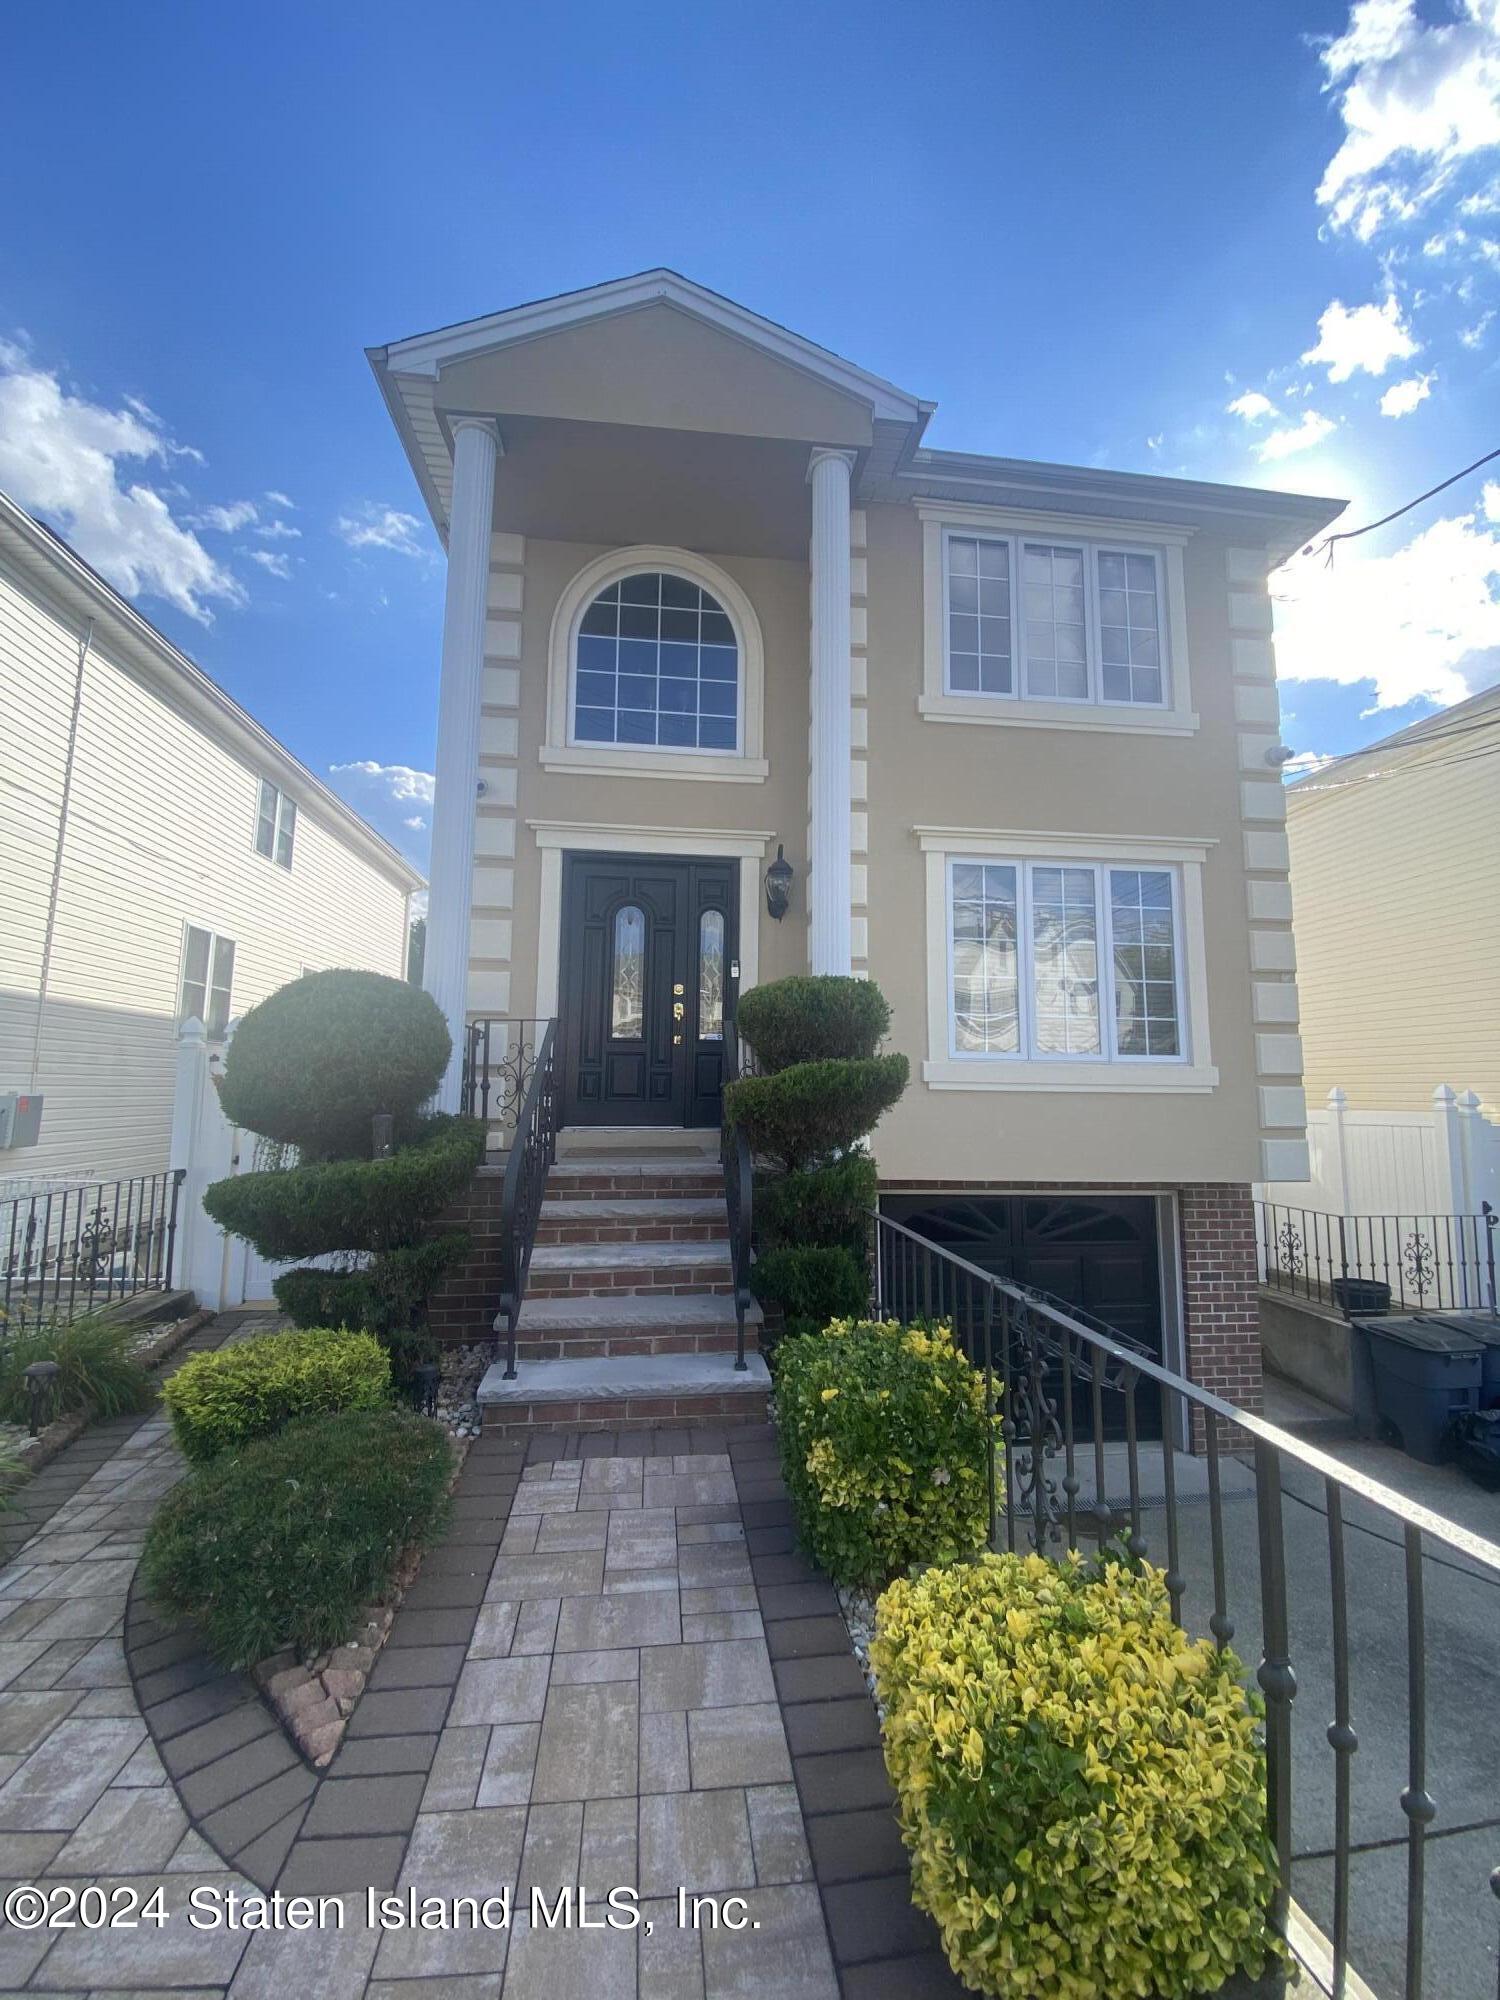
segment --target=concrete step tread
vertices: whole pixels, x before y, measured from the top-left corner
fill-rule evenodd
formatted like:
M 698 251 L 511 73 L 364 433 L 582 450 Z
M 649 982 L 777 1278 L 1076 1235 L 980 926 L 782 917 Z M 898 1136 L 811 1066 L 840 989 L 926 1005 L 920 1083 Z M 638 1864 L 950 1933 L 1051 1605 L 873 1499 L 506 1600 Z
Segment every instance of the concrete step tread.
M 762 1355 L 747 1353 L 745 1371 L 736 1371 L 731 1353 L 716 1354 L 615 1355 L 577 1359 L 519 1360 L 515 1380 L 505 1381 L 503 1360 L 491 1365 L 477 1389 L 480 1406 L 550 1402 L 587 1402 L 618 1399 L 737 1395 L 762 1396 L 770 1389 L 770 1377 Z
M 541 1220 L 548 1226 L 566 1222 L 591 1224 L 624 1223 L 634 1224 L 720 1222 L 725 1218 L 725 1202 L 722 1195 L 690 1194 L 681 1196 L 602 1197 L 597 1199 L 552 1199 L 547 1204 Z
M 684 1329 L 734 1328 L 736 1321 L 734 1302 L 731 1296 L 711 1294 L 692 1295 L 622 1294 L 599 1296 L 528 1297 L 522 1304 L 517 1333 L 537 1337 L 559 1330 L 593 1330 L 608 1333 L 639 1329 L 664 1333 Z M 746 1326 L 758 1326 L 763 1318 L 759 1306 L 752 1301 L 746 1311 Z M 540 1251 L 533 1252 L 533 1265 Z
M 533 1273 L 569 1271 L 645 1273 L 660 1269 L 720 1270 L 729 1264 L 729 1244 L 722 1241 L 670 1241 L 540 1244 L 533 1250 L 530 1267 Z
M 629 1154 L 623 1152 L 592 1155 L 558 1156 L 551 1169 L 550 1179 L 559 1184 L 571 1179 L 607 1177 L 672 1179 L 682 1177 L 702 1178 L 708 1175 L 719 1177 L 721 1169 L 717 1153 L 655 1153 Z

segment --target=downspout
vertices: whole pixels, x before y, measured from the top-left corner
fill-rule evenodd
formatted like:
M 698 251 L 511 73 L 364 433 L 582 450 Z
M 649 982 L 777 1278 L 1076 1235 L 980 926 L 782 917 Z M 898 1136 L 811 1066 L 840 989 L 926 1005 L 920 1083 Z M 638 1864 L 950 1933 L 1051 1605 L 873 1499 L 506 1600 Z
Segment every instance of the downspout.
M 29 1083 L 29 1088 L 34 1092 L 38 1083 L 48 985 L 63 865 L 86 664 L 92 645 L 95 621 L 88 619 L 79 647 L 58 824 L 40 969 Z

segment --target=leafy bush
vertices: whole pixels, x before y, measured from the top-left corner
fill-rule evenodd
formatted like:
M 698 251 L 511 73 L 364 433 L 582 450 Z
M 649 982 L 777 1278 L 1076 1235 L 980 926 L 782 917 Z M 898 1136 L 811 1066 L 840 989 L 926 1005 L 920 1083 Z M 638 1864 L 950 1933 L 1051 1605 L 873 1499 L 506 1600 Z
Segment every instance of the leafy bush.
M 835 1580 L 859 1588 L 881 1584 L 915 1562 L 937 1562 L 982 1547 L 988 1532 L 987 1433 L 984 1381 L 953 1343 L 949 1327 L 837 1321 L 824 1332 L 785 1340 L 777 1351 L 777 1420 L 783 1469 L 803 1545 Z
M 1072 1554 L 1064 1561 L 994 1555 L 894 1582 L 880 1599 L 871 1656 L 883 1705 L 885 1753 L 912 1859 L 913 1900 L 937 1921 L 951 1965 L 967 1987 L 1008 2000 L 1100 2000 L 1130 1993 L 1175 2000 L 1216 1990 L 1237 1971 L 1258 1972 L 1269 1948 L 1265 1915 L 1276 1863 L 1265 1829 L 1265 1761 L 1257 1730 L 1260 1698 L 1246 1694 L 1235 1655 L 1189 1638 L 1174 1624 L 1160 1571 Z
M 836 975 L 795 975 L 751 989 L 736 1003 L 737 1030 L 754 1051 L 763 1072 L 777 1072 L 797 1064 L 826 1059 L 870 1059 L 890 1025 L 890 1008 L 879 988 L 869 981 Z
M 111 1416 L 147 1408 L 153 1395 L 149 1374 L 132 1351 L 139 1328 L 96 1314 L 67 1323 L 35 1325 L 0 1339 L 0 1421 L 26 1423 L 30 1407 L 24 1370 L 35 1361 L 55 1360 L 61 1369 L 53 1390 L 52 1415 L 58 1415 L 89 1405 L 99 1416 Z
M 417 1141 L 382 1159 L 324 1161 L 289 1170 L 244 1174 L 214 1183 L 204 1193 L 204 1207 L 220 1226 L 249 1241 L 262 1256 L 276 1260 L 342 1250 L 382 1251 L 410 1242 L 414 1220 L 437 1212 L 463 1192 L 484 1156 L 485 1128 L 476 1120 L 445 1116 L 424 1121 Z
M 226 1056 L 220 1097 L 226 1114 L 236 1125 L 301 1149 L 305 1159 L 370 1157 L 373 1116 L 391 1113 L 398 1142 L 414 1129 L 419 1108 L 432 1094 L 448 1062 L 452 1043 L 441 1011 L 432 998 L 404 981 L 364 970 L 338 969 L 307 974 L 284 986 L 247 1012 L 237 1029 Z
M 785 1321 L 784 1336 L 819 1332 L 832 1321 L 857 1318 L 868 1309 L 870 1287 L 865 1269 L 851 1251 L 843 1247 L 789 1246 L 762 1252 L 751 1270 L 751 1290 L 760 1303 L 779 1306 Z
M 824 1247 L 843 1247 L 862 1254 L 869 1242 L 870 1216 L 878 1200 L 878 1176 L 874 1159 L 860 1150 L 816 1169 L 795 1171 L 757 1182 L 754 1192 L 755 1218 L 761 1241 L 769 1246 L 795 1244 Z
M 412 1326 L 424 1300 L 451 1267 L 466 1254 L 470 1240 L 463 1233 L 451 1233 L 412 1245 L 394 1248 L 369 1267 L 337 1270 L 306 1266 L 283 1274 L 273 1281 L 273 1293 L 282 1309 L 297 1327 L 344 1327 L 384 1335 L 402 1333 Z
M 289 1645 L 306 1657 L 347 1639 L 361 1606 L 386 1594 L 405 1550 L 433 1543 L 443 1523 L 452 1456 L 445 1431 L 432 1421 L 394 1410 L 351 1411 L 295 1424 L 217 1459 L 188 1476 L 165 1500 L 150 1531 L 142 1561 L 145 1582 L 162 1605 L 197 1622 L 215 1656 L 228 1667 L 244 1668 Z
M 293 1419 L 338 1411 L 379 1409 L 390 1400 L 390 1365 L 378 1341 L 366 1334 L 326 1328 L 250 1338 L 192 1357 L 167 1380 L 162 1393 L 181 1449 L 190 1461 L 201 1462 L 278 1429 Z
M 725 1116 L 730 1124 L 744 1127 L 755 1151 L 766 1154 L 790 1172 L 803 1169 L 827 1155 L 847 1151 L 899 1099 L 907 1084 L 909 1069 L 907 1056 L 897 1053 L 856 1060 L 829 1059 L 795 1064 L 774 1074 L 739 1078 L 724 1089 Z

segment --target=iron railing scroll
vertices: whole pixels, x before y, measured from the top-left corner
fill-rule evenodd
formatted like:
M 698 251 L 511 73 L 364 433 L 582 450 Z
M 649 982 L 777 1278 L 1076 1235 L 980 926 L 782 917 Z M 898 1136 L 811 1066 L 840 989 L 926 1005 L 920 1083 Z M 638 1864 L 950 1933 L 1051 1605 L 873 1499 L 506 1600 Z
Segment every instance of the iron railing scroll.
M 517 1328 L 548 1175 L 555 1158 L 559 1108 L 559 1077 L 556 1059 L 557 1021 L 541 1023 L 542 1030 L 509 1141 L 502 1195 L 500 1226 L 501 1296 L 495 1326 L 505 1323 L 507 1346 L 505 1380 L 516 1378 Z
M 1393 1310 L 1404 1312 L 1497 1311 L 1495 1245 L 1496 1213 L 1486 1201 L 1480 1214 L 1437 1214 L 1345 1215 L 1269 1202 L 1257 1202 L 1257 1244 L 1261 1281 L 1279 1291 L 1333 1307 L 1347 1316 Z
M 465 1114 L 507 1131 L 517 1124 L 538 1062 L 542 1040 L 551 1023 L 546 1019 L 483 1017 L 468 1022 L 465 1033 L 460 1102 Z
M 1436 1869 L 1449 1868 L 1445 1930 L 1459 1896 L 1471 1896 L 1476 1935 L 1491 1938 L 1500 1869 L 1489 1878 L 1443 1834 L 1432 1745 L 1440 1739 L 1453 1784 L 1472 1783 L 1473 1725 L 1459 1675 L 1428 1676 L 1428 1649 L 1445 1643 L 1454 1571 L 1473 1579 L 1482 1598 L 1500 1586 L 1500 1547 L 1166 1367 L 1148 1351 L 1071 1306 L 979 1267 L 876 1212 L 875 1305 L 882 1317 L 943 1320 L 988 1385 L 991 1547 L 1050 1555 L 1107 1542 L 1161 1566 L 1175 1621 L 1225 1649 L 1240 1625 L 1265 1707 L 1268 1835 L 1280 1865 L 1270 1921 L 1302 1954 L 1320 1958 L 1324 1990 L 1338 2000 L 1358 1989 L 1353 1960 L 1380 1992 L 1422 2000 L 1427 1953 L 1426 1906 Z M 1377 1793 L 1382 1784 L 1399 1789 L 1407 1879 L 1397 1938 L 1381 1895 L 1350 1876 L 1362 1829 L 1392 1827 Z M 1405 1615 L 1385 1640 L 1403 1658 L 1404 1672 L 1381 1673 L 1360 1655 L 1371 1643 L 1367 1605 L 1404 1597 Z M 1362 1732 L 1382 1742 L 1381 1768 L 1364 1774 L 1359 1826 L 1351 1803 L 1357 1696 L 1363 1696 Z M 1332 1718 L 1324 1732 L 1297 1730 L 1301 1785 L 1294 1796 L 1293 1718 L 1313 1702 Z M 1314 1767 L 1320 1755 L 1332 1755 L 1331 1787 Z M 1423 1583 L 1445 1606 L 1429 1620 Z M 1494 1974 L 1475 1965 L 1485 1993 Z
M 60 1184 L 0 1202 L 0 1336 L 37 1323 L 65 1323 L 148 1291 L 172 1289 L 180 1199 L 185 1170 L 176 1170 L 76 1185 Z

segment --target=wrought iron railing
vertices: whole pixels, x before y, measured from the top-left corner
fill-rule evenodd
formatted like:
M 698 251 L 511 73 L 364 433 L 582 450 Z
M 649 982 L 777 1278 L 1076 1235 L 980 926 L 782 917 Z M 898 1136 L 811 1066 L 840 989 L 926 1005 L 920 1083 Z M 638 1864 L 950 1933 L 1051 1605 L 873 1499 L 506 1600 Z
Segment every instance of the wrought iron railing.
M 746 1133 L 721 1116 L 720 1155 L 724 1181 L 733 1294 L 737 1328 L 735 1370 L 746 1371 L 746 1320 L 752 1301 L 749 1279 L 753 1258 L 753 1153 Z M 732 1005 L 726 1011 L 723 1026 L 723 1083 L 725 1087 L 738 1077 L 751 1073 L 749 1048 L 740 1039 Z
M 1495 1212 L 1486 1202 L 1480 1214 L 1344 1215 L 1268 1202 L 1256 1202 L 1260 1278 L 1271 1288 L 1332 1306 L 1348 1315 L 1386 1311 L 1496 1311 Z
M 1120 1537 L 1131 1555 L 1161 1564 L 1174 1618 L 1225 1648 L 1238 1631 L 1265 1705 L 1268 1830 L 1280 1865 L 1271 1921 L 1304 1958 L 1317 1960 L 1334 2000 L 1355 1989 L 1352 1959 L 1380 1992 L 1422 2000 L 1428 1861 L 1451 1870 L 1443 1926 L 1451 1932 L 1458 1904 L 1472 1921 L 1475 1982 L 1463 1999 L 1493 1990 L 1494 1889 L 1463 1843 L 1442 1840 L 1434 1765 L 1472 1798 L 1500 1790 L 1500 1762 L 1488 1724 L 1476 1734 L 1472 1691 L 1454 1671 L 1428 1681 L 1429 1643 L 1462 1644 L 1453 1621 L 1457 1578 L 1488 1602 L 1500 1580 L 1500 1547 L 1192 1383 L 1071 1308 L 986 1271 L 877 1213 L 874 1262 L 877 1311 L 899 1318 L 943 1318 L 986 1381 L 992 1415 L 988 1469 L 992 1547 L 1048 1554 Z M 1383 1849 L 1404 1850 L 1405 1908 L 1393 1943 L 1388 1891 L 1367 1872 L 1361 1901 L 1352 1896 L 1351 1861 Z M 1356 1803 L 1356 1713 L 1369 1748 Z M 1486 1809 L 1457 1817 L 1480 1820 L 1500 1861 L 1500 1835 Z M 1428 1588 L 1442 1601 L 1430 1636 L 1425 1601 Z M 1397 1799 L 1405 1828 L 1389 1831 Z M 1444 1936 L 1446 1963 L 1455 1963 L 1453 1936 Z
M 497 1335 L 504 1321 L 507 1345 L 505 1380 L 515 1379 L 518 1324 L 547 1178 L 555 1157 L 559 1106 L 559 1076 L 556 1058 L 557 1023 L 553 1019 L 540 1024 L 542 1031 L 508 1143 L 500 1222 L 501 1297 L 495 1324 Z
M 551 1024 L 549 1020 L 505 1017 L 485 1017 L 468 1022 L 465 1035 L 460 1104 L 466 1115 L 479 1118 L 488 1125 L 512 1129 L 519 1120 L 538 1061 L 543 1037 Z
M 0 1203 L 0 1334 L 39 1322 L 62 1323 L 151 1289 L 171 1289 L 179 1202 L 184 1169 L 150 1175 L 48 1188 Z

